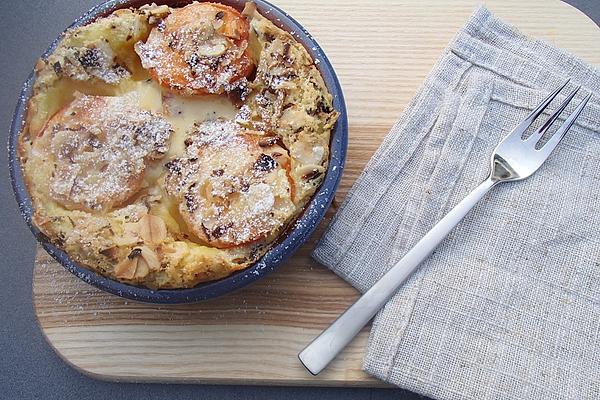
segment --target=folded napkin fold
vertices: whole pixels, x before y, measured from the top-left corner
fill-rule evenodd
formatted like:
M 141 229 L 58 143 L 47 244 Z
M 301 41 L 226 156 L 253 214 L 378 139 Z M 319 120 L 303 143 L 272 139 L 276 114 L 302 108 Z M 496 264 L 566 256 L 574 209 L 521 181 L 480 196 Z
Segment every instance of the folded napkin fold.
M 377 316 L 373 325 L 364 362 L 365 371 L 383 380 L 428 396 L 442 399 L 600 399 L 600 134 L 600 109 L 595 96 L 563 142 L 536 174 L 524 181 L 504 184 L 494 188 L 426 261 Z M 436 222 L 487 176 L 492 149 L 551 91 L 571 76 L 572 82 L 564 94 L 576 84 L 583 86 L 566 115 L 589 91 L 600 94 L 600 72 L 580 60 L 541 41 L 524 36 L 482 7 L 476 11 L 446 50 L 425 83 L 359 177 L 313 253 L 314 257 L 361 291 L 365 291 L 414 245 Z M 550 107 L 565 99 L 563 94 Z

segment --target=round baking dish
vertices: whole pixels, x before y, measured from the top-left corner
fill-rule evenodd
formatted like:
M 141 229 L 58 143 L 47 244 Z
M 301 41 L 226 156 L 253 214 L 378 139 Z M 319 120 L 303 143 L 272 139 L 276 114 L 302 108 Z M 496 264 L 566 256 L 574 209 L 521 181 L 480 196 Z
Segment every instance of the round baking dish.
M 323 217 L 333 198 L 342 174 L 346 154 L 348 130 L 346 109 L 341 86 L 331 65 L 320 46 L 302 26 L 282 10 L 263 0 L 254 0 L 259 11 L 279 27 L 293 33 L 295 37 L 307 50 L 314 60 L 318 60 L 318 67 L 333 98 L 333 106 L 340 114 L 331 135 L 330 160 L 326 176 L 321 186 L 298 219 L 263 257 L 250 267 L 217 281 L 204 283 L 190 289 L 156 290 L 121 283 L 102 276 L 82 266 L 70 258 L 66 253 L 49 242 L 45 237 L 32 223 L 31 219 L 33 212 L 32 203 L 23 180 L 22 171 L 17 152 L 18 137 L 23 126 L 28 102 L 35 77 L 33 71 L 24 84 L 13 117 L 9 139 L 9 165 L 12 185 L 21 212 L 26 222 L 37 239 L 47 252 L 69 271 L 88 283 L 110 293 L 129 299 L 145 302 L 171 304 L 196 302 L 225 294 L 245 286 L 259 279 L 275 269 L 307 240 Z M 69 28 L 85 25 L 120 8 L 137 7 L 153 1 L 145 0 L 110 0 L 91 9 L 75 21 Z M 222 0 L 220 2 L 242 10 L 245 1 Z M 173 6 L 182 6 L 192 1 L 154 1 L 159 4 L 167 4 Z M 44 58 L 53 51 L 60 39 L 60 35 L 52 43 L 43 55 Z

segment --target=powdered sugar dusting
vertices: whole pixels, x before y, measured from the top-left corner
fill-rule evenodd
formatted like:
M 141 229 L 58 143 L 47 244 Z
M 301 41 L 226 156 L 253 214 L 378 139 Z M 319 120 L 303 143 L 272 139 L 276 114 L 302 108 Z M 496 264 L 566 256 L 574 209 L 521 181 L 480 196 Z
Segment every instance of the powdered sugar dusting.
M 296 209 L 291 201 L 289 182 L 283 166 L 287 157 L 285 149 L 276 145 L 276 141 L 251 134 L 232 121 L 216 120 L 198 124 L 186 141 L 187 147 L 186 156 L 171 161 L 166 165 L 169 171 L 165 181 L 168 193 L 182 199 L 180 211 L 192 229 L 199 237 L 216 246 L 229 245 L 237 245 L 256 240 L 280 228 Z
M 131 96 L 115 97 L 80 96 L 64 111 L 57 115 L 50 123 L 45 134 L 50 136 L 50 150 L 55 158 L 55 169 L 50 182 L 50 194 L 57 200 L 68 206 L 93 210 L 109 207 L 126 198 L 138 187 L 138 183 L 149 159 L 160 158 L 167 150 L 171 127 L 164 119 L 147 111 L 140 110 L 132 104 L 134 100 Z
M 93 77 L 109 84 L 118 84 L 121 80 L 129 78 L 131 74 L 126 67 L 116 62 L 117 57 L 111 47 L 105 42 L 99 40 L 85 47 L 80 47 L 66 46 L 60 47 L 49 57 L 48 62 L 52 67 L 55 73 L 59 76 L 81 81 L 86 81 Z
M 153 29 L 146 43 L 138 42 L 134 47 L 140 57 L 143 67 L 154 71 L 159 81 L 177 91 L 186 94 L 230 92 L 246 85 L 244 77 L 252 71 L 252 62 L 247 54 L 248 41 L 242 35 L 247 36 L 247 24 L 241 16 L 228 18 L 225 26 L 223 11 L 207 3 L 195 3 L 174 11 L 162 22 L 161 29 Z

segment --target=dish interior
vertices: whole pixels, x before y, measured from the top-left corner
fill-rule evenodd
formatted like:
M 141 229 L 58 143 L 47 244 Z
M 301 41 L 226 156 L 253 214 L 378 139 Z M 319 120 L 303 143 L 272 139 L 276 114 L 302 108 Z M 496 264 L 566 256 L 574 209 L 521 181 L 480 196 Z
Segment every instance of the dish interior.
M 187 232 L 182 233 L 202 253 L 198 258 L 218 252 L 233 253 L 253 249 L 259 256 L 254 259 L 250 257 L 236 267 L 221 271 L 205 279 L 194 277 L 183 284 L 196 287 L 189 289 L 165 290 L 152 290 L 152 287 L 186 287 L 182 286 L 157 285 L 155 280 L 150 285 L 136 277 L 120 277 L 125 283 L 106 278 L 96 272 L 115 278 L 111 274 L 101 270 L 91 271 L 75 261 L 64 252 L 60 243 L 48 241 L 48 231 L 39 229 L 40 219 L 35 213 L 20 170 L 16 153 L 19 130 L 26 119 L 25 129 L 32 125 L 31 117 L 26 120 L 27 103 L 32 94 L 33 75 L 26 83 L 13 122 L 11 141 L 11 172 L 17 197 L 24 216 L 48 252 L 60 261 L 65 267 L 90 283 L 116 294 L 144 301 L 163 302 L 187 302 L 212 297 L 245 285 L 273 269 L 305 240 L 322 217 L 333 196 L 342 170 L 346 144 L 346 116 L 341 90 L 329 63 L 318 46 L 298 24 L 272 6 L 264 2 L 258 2 L 258 11 L 280 21 L 285 31 L 295 31 L 294 40 L 301 44 L 300 51 L 308 50 L 307 57 L 314 62 L 327 94 L 331 93 L 331 110 L 324 110 L 335 114 L 337 119 L 329 145 L 330 154 L 323 164 L 323 176 L 305 198 L 295 203 L 295 212 L 270 236 L 266 235 L 251 243 L 243 243 L 232 250 L 223 239 L 213 246 L 206 242 L 209 238 Z M 72 97 L 74 92 L 85 91 L 87 96 L 106 95 L 129 96 L 143 109 L 164 114 L 166 107 L 169 113 L 167 120 L 171 127 L 170 146 L 164 153 L 164 159 L 148 166 L 144 173 L 144 180 L 165 180 L 165 165 L 185 153 L 186 142 L 195 126 L 220 120 L 234 121 L 246 103 L 240 106 L 226 96 L 208 95 L 189 97 L 181 96 L 177 91 L 167 90 L 155 79 L 148 79 L 146 71 L 129 68 L 131 75 L 137 78 L 114 85 L 108 90 L 102 85 L 88 88 L 78 82 L 73 89 L 63 85 L 60 92 Z M 177 207 L 172 198 L 166 196 L 159 206 L 150 208 L 148 215 L 159 218 L 167 225 L 174 222 L 175 230 L 187 225 L 179 213 L 172 211 Z M 91 11 L 75 23 L 74 27 L 85 25 L 99 15 L 106 15 L 124 3 L 112 1 L 104 4 Z M 133 248 L 126 250 L 125 259 L 130 259 L 133 252 L 146 243 L 136 243 Z M 56 41 L 44 56 L 51 56 L 57 47 Z M 251 129 L 253 135 L 258 125 L 248 125 L 243 129 Z M 139 225 L 144 221 L 142 217 L 132 219 Z M 70 99 L 59 99 L 63 108 Z M 288 143 L 281 146 L 286 150 L 294 150 Z M 136 287 L 130 284 L 151 286 L 151 289 Z M 257 243 L 265 249 L 260 252 L 256 252 Z M 72 206 L 69 212 L 82 212 Z M 243 270 L 222 279 L 237 269 Z M 214 263 L 215 258 L 208 257 L 208 263 Z M 197 284 L 205 280 L 217 281 Z M 260 139 L 271 136 L 263 134 Z

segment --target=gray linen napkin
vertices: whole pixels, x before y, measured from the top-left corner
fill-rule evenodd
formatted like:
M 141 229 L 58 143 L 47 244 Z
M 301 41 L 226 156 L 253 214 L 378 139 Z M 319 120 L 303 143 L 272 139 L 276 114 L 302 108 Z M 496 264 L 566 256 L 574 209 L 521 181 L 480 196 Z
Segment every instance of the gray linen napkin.
M 364 362 L 365 371 L 383 380 L 437 399 L 600 399 L 600 199 L 600 71 L 544 42 L 526 37 L 491 14 L 486 8 L 479 8 L 453 40 L 418 93 L 361 174 L 312 255 L 358 289 L 364 292 L 446 213 L 487 176 L 489 158 L 495 145 L 548 93 L 570 76 L 575 84 L 583 86 L 568 112 L 588 92 L 598 93 L 560 146 L 536 174 L 524 181 L 500 185 L 485 197 L 375 318 Z

